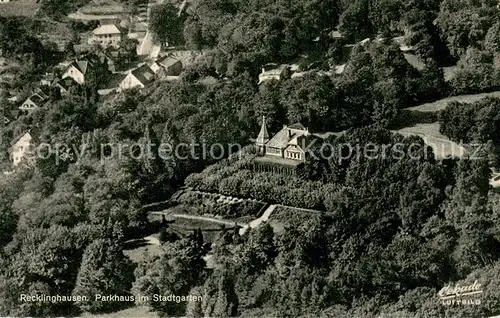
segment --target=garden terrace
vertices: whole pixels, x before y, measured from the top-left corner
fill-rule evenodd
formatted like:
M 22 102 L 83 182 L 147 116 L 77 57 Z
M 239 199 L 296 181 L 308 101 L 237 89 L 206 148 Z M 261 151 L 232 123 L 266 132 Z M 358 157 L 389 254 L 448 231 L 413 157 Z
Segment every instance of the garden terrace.
M 258 172 L 270 172 L 291 175 L 295 176 L 302 165 L 304 163 L 299 161 L 284 158 L 268 156 L 263 156 L 261 157 L 256 157 L 254 160 L 254 170 Z
M 276 203 L 294 207 L 320 210 L 324 209 L 323 202 L 325 195 L 336 190 L 336 186 L 331 184 L 325 184 L 321 182 L 304 180 L 295 176 L 265 172 L 257 172 L 253 171 L 250 161 L 244 160 L 233 162 L 223 161 L 209 167 L 200 173 L 191 174 L 185 181 L 186 185 L 196 190 L 206 192 L 217 193 L 240 198 L 249 198 L 258 199 L 266 202 L 272 204 Z

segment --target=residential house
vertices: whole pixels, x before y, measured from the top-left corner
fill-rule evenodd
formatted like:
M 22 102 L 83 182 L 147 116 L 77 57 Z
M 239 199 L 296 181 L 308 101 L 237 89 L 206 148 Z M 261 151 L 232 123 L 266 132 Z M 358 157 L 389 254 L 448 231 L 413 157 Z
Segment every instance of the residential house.
M 68 65 L 63 73 L 62 77 L 60 78 L 64 79 L 68 77 L 74 78 L 72 79 L 79 84 L 84 84 L 85 80 L 85 75 L 87 74 L 89 67 L 89 61 L 85 60 L 75 60 Z
M 40 81 L 40 85 L 43 86 L 51 86 L 56 78 L 56 76 L 52 73 L 47 73 L 43 75 Z
M 110 76 L 110 80 L 105 83 L 98 91 L 98 94 L 102 96 L 108 95 L 119 90 L 121 82 L 125 79 L 126 75 L 124 74 L 119 73 L 115 73 Z
M 35 93 L 28 97 L 25 101 L 19 108 L 19 110 L 23 112 L 28 113 L 43 106 L 48 100 L 48 96 L 45 95 L 40 92 L 41 93 Z
M 284 78 L 288 78 L 290 75 L 290 66 L 286 65 L 278 65 L 274 63 L 271 63 L 267 64 L 262 67 L 262 71 L 259 75 L 259 81 L 258 85 L 265 81 L 272 80 L 278 80 L 278 81 Z
M 154 72 L 160 76 L 179 76 L 182 71 L 183 66 L 181 61 L 171 56 L 167 55 L 160 58 L 153 63 L 150 67 Z
M 106 51 L 100 51 L 95 54 L 96 55 L 90 55 L 92 54 L 87 55 L 87 59 L 96 61 L 95 62 L 95 63 L 99 63 L 102 67 L 107 69 L 108 71 L 112 73 L 117 71 L 117 61 L 119 60 L 119 56 L 120 52 L 117 50 L 114 50 L 110 52 L 110 51 L 104 52 Z
M 338 30 L 335 30 L 331 31 L 328 35 L 331 39 L 338 40 L 342 40 L 344 39 L 344 35 L 339 31 Z
M 67 77 L 58 81 L 53 85 L 58 88 L 61 95 L 68 95 L 70 91 L 71 88 L 76 86 L 79 85 L 72 77 Z
M 14 103 L 18 101 L 19 101 L 19 96 L 12 96 L 8 98 L 7 97 L 7 101 L 12 102 L 10 103 Z
M 16 120 L 19 114 L 19 110 L 18 109 L 9 111 L 4 109 L 3 120 L 4 118 L 3 123 L 5 125 L 7 125 L 13 121 Z
M 12 144 L 11 150 L 10 153 L 10 158 L 12 161 L 14 166 L 17 166 L 23 161 L 33 145 L 33 142 L 32 137 L 29 132 L 27 132 L 19 138 L 15 140 Z
M 91 45 L 98 44 L 103 47 L 115 47 L 115 48 L 119 47 L 122 36 L 122 31 L 114 24 L 105 24 L 107 25 L 102 25 L 94 30 L 93 30 L 92 35 L 88 40 L 88 44 Z
M 155 79 L 155 72 L 147 65 L 145 64 L 129 72 L 124 79 L 120 83 L 118 91 L 135 88 L 143 88 L 152 83 Z
M 270 137 L 267 130 L 265 117 L 263 117 L 262 126 L 256 141 L 256 148 L 257 152 L 260 156 L 273 157 L 290 160 L 298 162 L 305 162 L 307 157 L 306 150 L 316 137 L 311 134 L 302 124 L 298 123 L 288 126 L 285 125 L 278 133 L 271 138 Z

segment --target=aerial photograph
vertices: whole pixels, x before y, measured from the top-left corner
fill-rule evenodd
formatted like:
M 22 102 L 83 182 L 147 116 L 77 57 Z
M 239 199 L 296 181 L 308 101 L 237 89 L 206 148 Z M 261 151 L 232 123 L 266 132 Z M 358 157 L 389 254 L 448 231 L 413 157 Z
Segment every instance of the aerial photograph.
M 166 317 L 379 318 L 500 318 L 500 0 L 0 0 L 0 317 L 162 318 Z

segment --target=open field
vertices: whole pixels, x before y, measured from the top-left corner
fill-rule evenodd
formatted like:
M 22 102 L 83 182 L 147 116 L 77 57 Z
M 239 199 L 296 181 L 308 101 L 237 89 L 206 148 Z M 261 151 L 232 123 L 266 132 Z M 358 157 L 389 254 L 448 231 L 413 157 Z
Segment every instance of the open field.
M 500 97 L 500 91 L 496 91 L 496 92 L 475 94 L 471 95 L 462 95 L 445 98 L 431 103 L 428 103 L 417 106 L 406 108 L 407 110 L 425 112 L 437 112 L 445 109 L 448 104 L 449 103 L 454 101 L 466 103 L 471 103 L 476 102 L 486 97 Z
M 438 122 L 430 124 L 418 124 L 412 127 L 408 127 L 395 131 L 396 132 L 404 136 L 408 136 L 415 135 L 420 137 L 424 140 L 426 144 L 432 147 L 437 160 L 451 156 L 460 158 L 467 155 L 467 150 L 462 146 L 450 140 L 439 132 L 439 124 Z
M 37 12 L 40 6 L 39 1 L 35 0 L 18 0 L 5 3 L 0 3 L 0 16 L 5 17 L 13 16 L 17 16 L 34 17 Z

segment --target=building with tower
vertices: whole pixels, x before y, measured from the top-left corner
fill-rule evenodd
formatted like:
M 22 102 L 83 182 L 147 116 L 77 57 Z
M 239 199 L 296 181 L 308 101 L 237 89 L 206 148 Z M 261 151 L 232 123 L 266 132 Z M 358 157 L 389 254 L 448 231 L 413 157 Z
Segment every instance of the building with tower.
M 317 137 L 310 133 L 308 129 L 301 124 L 297 123 L 288 126 L 284 125 L 282 130 L 270 138 L 267 128 L 266 118 L 263 116 L 261 128 L 255 143 L 256 147 L 256 151 L 258 155 L 270 158 L 281 158 L 284 164 L 286 161 L 301 162 L 305 162 L 307 159 L 307 150 Z

